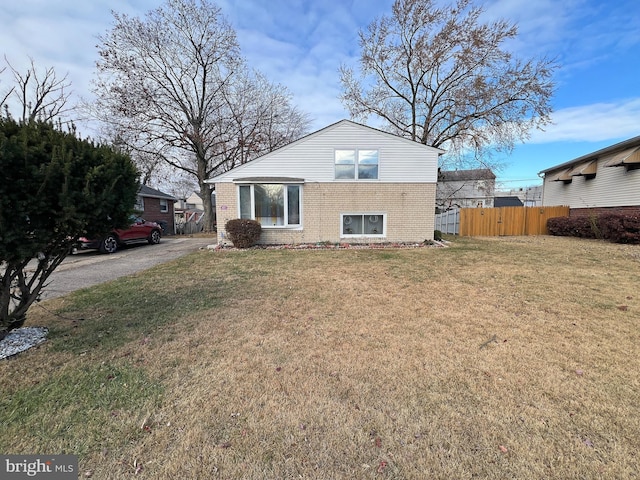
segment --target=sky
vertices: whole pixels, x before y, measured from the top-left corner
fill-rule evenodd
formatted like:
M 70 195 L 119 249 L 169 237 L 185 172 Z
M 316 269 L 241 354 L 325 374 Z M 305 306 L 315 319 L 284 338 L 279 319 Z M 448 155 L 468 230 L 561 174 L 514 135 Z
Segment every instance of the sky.
M 506 19 L 518 25 L 518 37 L 508 45 L 516 56 L 554 58 L 561 67 L 555 72 L 556 91 L 552 101 L 552 122 L 544 131 L 534 130 L 526 143 L 517 145 L 513 152 L 497 159 L 506 166 L 497 172 L 498 188 L 505 190 L 542 184 L 537 172 L 628 139 L 640 135 L 640 2 L 633 0 L 478 0 L 484 7 L 486 20 Z M 356 66 L 359 56 L 358 32 L 376 18 L 390 14 L 393 0 L 216 0 L 217 4 L 236 31 L 242 54 L 250 65 L 264 73 L 270 81 L 286 86 L 292 95 L 294 104 L 312 118 L 311 131 L 317 130 L 349 116 L 339 99 L 341 91 L 338 68 L 341 64 Z M 113 24 L 112 11 L 141 17 L 162 4 L 162 0 L 3 0 L 0 4 L 0 51 L 18 71 L 24 71 L 32 58 L 37 68 L 54 67 L 58 76 L 69 75 L 74 99 L 92 99 L 91 83 L 95 70 L 98 36 L 107 32 Z M 0 93 L 11 83 L 6 70 L 0 78 Z M 378 126 L 372 117 L 368 124 Z

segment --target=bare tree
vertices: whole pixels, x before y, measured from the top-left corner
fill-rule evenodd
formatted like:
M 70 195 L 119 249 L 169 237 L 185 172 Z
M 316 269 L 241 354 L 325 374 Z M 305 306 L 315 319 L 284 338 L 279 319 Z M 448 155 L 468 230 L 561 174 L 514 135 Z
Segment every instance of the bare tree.
M 460 158 L 471 153 L 477 159 L 485 159 L 490 149 L 510 151 L 517 141 L 526 140 L 532 128 L 540 128 L 549 123 L 551 110 L 550 99 L 554 90 L 552 75 L 557 66 L 554 61 L 544 58 L 519 59 L 503 47 L 505 43 L 517 36 L 517 26 L 504 20 L 485 23 L 481 21 L 482 7 L 474 6 L 472 0 L 460 0 L 441 8 L 435 0 L 395 0 L 392 9 L 392 14 L 373 21 L 366 30 L 359 33 L 361 51 L 359 76 L 349 66 L 341 66 L 342 100 L 353 118 L 365 120 L 371 115 L 381 118 L 385 129 L 423 144 L 440 147 Z
M 119 131 L 130 133 L 122 137 L 136 151 L 151 158 L 159 158 L 171 166 L 191 175 L 197 180 L 205 212 L 205 231 L 214 229 L 214 214 L 211 201 L 212 186 L 205 182 L 210 177 L 243 163 L 264 151 L 258 133 L 264 133 L 264 129 L 253 128 L 262 112 L 264 92 L 260 90 L 248 90 L 249 75 L 241 57 L 234 30 L 222 15 L 220 8 L 206 0 L 167 0 L 163 6 L 149 12 L 143 20 L 113 12 L 115 22 L 113 28 L 100 38 L 95 93 L 99 96 L 94 110 Z M 290 104 L 273 105 L 273 115 Z M 288 101 L 286 94 L 278 98 L 270 97 L 274 102 Z
M 290 94 L 284 86 L 270 83 L 261 73 L 240 67 L 234 77 L 222 91 L 224 105 L 216 122 L 217 131 L 222 147 L 221 152 L 212 164 L 212 173 L 221 173 L 232 169 L 256 157 L 274 150 L 293 141 L 306 133 L 310 122 L 308 116 L 292 106 Z
M 8 108 L 7 101 L 13 91 L 15 87 L 11 87 L 11 88 L 3 93 L 0 90 L 0 107 L 7 110 L 7 115 L 8 117 Z M 6 69 L 6 67 L 2 67 L 1 69 L 0 67 L 0 76 Z M 0 113 L 1 117 L 2 113 Z
M 19 119 L 25 122 L 37 120 L 45 122 L 50 122 L 54 120 L 61 122 L 64 115 L 72 110 L 69 104 L 71 82 L 67 80 L 68 76 L 58 77 L 53 67 L 46 68 L 42 71 L 36 68 L 34 61 L 30 58 L 30 67 L 23 73 L 13 67 L 5 55 L 5 62 L 13 74 L 13 87 L 2 97 L 2 106 L 12 98 L 17 102 L 20 108 Z M 6 106 L 7 113 L 10 107 Z

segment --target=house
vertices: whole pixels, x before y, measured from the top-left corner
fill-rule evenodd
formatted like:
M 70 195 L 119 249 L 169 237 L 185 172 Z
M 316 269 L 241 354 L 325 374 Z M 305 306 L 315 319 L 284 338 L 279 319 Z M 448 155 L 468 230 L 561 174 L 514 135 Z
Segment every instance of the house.
M 176 233 L 181 234 L 191 234 L 201 232 L 203 229 L 204 205 L 200 196 L 194 191 L 188 198 L 178 200 L 174 205 L 176 229 Z M 215 206 L 215 196 L 212 196 L 213 205 Z
M 494 206 L 493 202 L 496 176 L 490 169 L 472 169 L 468 170 L 459 170 L 447 171 L 441 170 L 438 175 L 438 180 L 436 198 L 436 204 L 439 210 L 444 211 L 454 208 L 473 208 L 477 207 L 490 208 Z
M 169 195 L 145 185 L 141 185 L 138 194 L 134 209 L 140 213 L 142 217 L 147 220 L 157 222 L 162 226 L 163 234 L 175 234 L 174 205 L 176 200 L 173 196 Z
M 347 120 L 342 120 L 207 181 L 215 185 L 219 244 L 228 243 L 223 227 L 229 219 L 250 218 L 260 221 L 263 229 L 260 244 L 284 244 L 330 242 L 366 243 L 405 242 L 420 242 L 433 239 L 438 156 L 444 151 Z
M 506 189 L 500 190 L 495 192 L 496 198 L 501 197 L 516 197 L 519 199 L 523 206 L 530 207 L 542 206 L 542 185 L 532 185 L 532 186 L 512 188 L 507 190 Z M 494 199 L 494 206 L 497 207 L 499 206 Z
M 194 191 L 188 198 L 184 199 L 180 199 L 175 202 L 175 210 L 196 210 L 203 211 L 204 207 L 203 202 L 200 196 Z
M 640 214 L 640 136 L 638 136 L 544 170 L 538 174 L 544 176 L 543 191 L 543 205 L 569 205 L 571 216 L 608 212 Z

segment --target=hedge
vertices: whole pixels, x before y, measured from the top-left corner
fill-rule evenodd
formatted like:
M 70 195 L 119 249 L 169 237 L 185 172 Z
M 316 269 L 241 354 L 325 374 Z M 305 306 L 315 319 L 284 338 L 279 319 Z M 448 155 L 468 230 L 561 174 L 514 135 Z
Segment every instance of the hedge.
M 550 218 L 547 222 L 547 229 L 551 235 L 562 236 L 571 236 L 585 238 L 594 238 L 607 240 L 616 243 L 640 243 L 640 216 L 636 215 L 628 215 L 612 213 L 606 213 L 599 215 L 582 216 L 572 217 L 558 217 Z

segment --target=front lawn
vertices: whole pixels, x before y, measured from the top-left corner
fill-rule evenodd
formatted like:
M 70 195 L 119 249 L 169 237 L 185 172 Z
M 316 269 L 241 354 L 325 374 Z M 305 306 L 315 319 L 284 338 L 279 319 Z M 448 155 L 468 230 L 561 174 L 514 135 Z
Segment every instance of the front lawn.
M 133 276 L 34 306 L 27 324 L 50 327 L 48 343 L 0 363 L 0 453 L 79 454 L 82 478 L 282 479 L 287 478 L 337 479 L 588 478 L 636 478 L 640 457 L 640 248 L 597 241 L 543 236 L 454 240 L 450 248 L 359 250 L 287 250 L 203 251 Z

